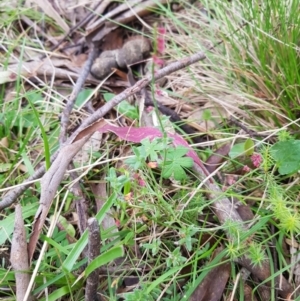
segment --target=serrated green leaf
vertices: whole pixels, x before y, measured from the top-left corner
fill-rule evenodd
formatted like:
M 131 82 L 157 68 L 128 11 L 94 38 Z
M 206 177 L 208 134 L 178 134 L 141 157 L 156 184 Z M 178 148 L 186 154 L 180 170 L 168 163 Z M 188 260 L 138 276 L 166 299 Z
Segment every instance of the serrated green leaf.
M 271 147 L 270 152 L 277 165 L 279 169 L 279 172 L 281 175 L 290 174 L 297 172 L 300 168 L 300 140 L 289 140 L 287 141 L 282 141 L 278 142 Z
M 165 165 L 162 170 L 162 177 L 166 179 L 171 177 L 173 173 L 173 170 L 172 165 Z
M 180 181 L 180 180 L 184 180 L 186 178 L 186 174 L 185 170 L 180 166 L 177 166 L 175 170 L 174 171 L 174 179 Z
M 189 157 L 183 157 L 188 151 L 188 149 L 180 146 L 174 149 L 168 149 L 166 159 L 166 161 L 163 166 L 162 171 L 162 177 L 165 178 L 169 178 L 173 176 L 175 180 L 182 180 L 186 178 L 186 173 L 184 169 L 185 168 L 187 168 L 192 167 L 193 163 L 193 159 Z
M 180 166 L 187 168 L 189 168 L 193 166 L 193 159 L 189 157 L 185 157 L 178 159 L 178 164 L 180 164 Z
M 168 149 L 167 156 L 168 159 L 170 159 L 174 160 L 180 158 L 182 158 L 188 151 L 188 149 L 182 146 L 180 146 L 178 147 L 173 149 L 172 147 L 172 149 Z
M 157 161 L 159 152 L 163 151 L 165 147 L 163 142 L 156 140 L 158 139 L 153 139 L 151 142 L 149 138 L 146 138 L 141 141 L 143 148 L 145 151 L 145 157 L 149 156 L 151 161 Z

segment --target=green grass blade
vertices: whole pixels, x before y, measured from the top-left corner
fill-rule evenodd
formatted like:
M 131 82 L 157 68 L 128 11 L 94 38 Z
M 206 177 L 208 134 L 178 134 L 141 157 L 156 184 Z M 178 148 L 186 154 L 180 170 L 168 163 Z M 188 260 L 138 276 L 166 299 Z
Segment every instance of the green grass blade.
M 96 269 L 110 262 L 111 262 L 117 258 L 122 257 L 124 253 L 123 251 L 123 247 L 122 246 L 118 246 L 109 250 L 103 254 L 100 255 L 91 262 L 87 267 L 85 271 L 85 275 L 86 277 Z
M 88 240 L 88 231 L 86 230 L 76 244 L 72 250 L 63 264 L 63 268 L 66 270 L 70 272 L 72 269 L 76 261 L 80 255 L 87 244 Z M 104 205 L 95 217 L 99 223 L 100 224 L 103 220 L 106 214 L 111 207 L 114 203 L 116 199 L 116 195 L 114 192 L 105 203 Z
M 41 130 L 42 136 L 43 137 L 44 149 L 46 166 L 47 171 L 49 169 L 51 164 L 50 159 L 50 151 L 48 139 L 45 131 L 43 125 L 40 120 L 39 115 L 36 109 L 32 103 L 30 99 L 30 95 L 31 94 L 27 95 L 27 99 L 33 111 L 37 121 Z

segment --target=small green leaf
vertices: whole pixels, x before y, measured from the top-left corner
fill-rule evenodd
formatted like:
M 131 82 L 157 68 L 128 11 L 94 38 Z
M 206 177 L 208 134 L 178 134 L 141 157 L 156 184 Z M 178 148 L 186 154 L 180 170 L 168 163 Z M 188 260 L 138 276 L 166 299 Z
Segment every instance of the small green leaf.
M 271 147 L 270 152 L 277 165 L 279 169 L 279 172 L 281 175 L 290 174 L 297 172 L 300 168 L 300 140 L 289 140 L 287 141 L 282 141 L 278 142 Z
M 163 143 L 157 139 L 153 139 L 151 142 L 149 139 L 150 138 L 146 138 L 141 141 L 143 147 L 145 151 L 146 157 L 148 156 L 150 157 L 150 161 L 158 161 L 158 155 L 165 147 Z
M 137 108 L 129 103 L 128 101 L 124 100 L 117 106 L 117 110 L 120 114 L 124 114 L 127 117 L 134 120 L 139 118 L 139 116 Z M 104 100 L 107 102 L 111 100 L 115 95 L 111 93 L 104 93 L 103 96 Z
M 245 153 L 247 156 L 251 156 L 254 152 L 254 143 L 252 139 L 248 138 L 245 142 L 244 145 L 244 149 Z
M 10 163 L 0 163 L 0 173 L 6 172 L 6 171 L 10 170 L 12 164 Z
M 205 109 L 202 114 L 202 118 L 204 121 L 208 121 L 212 119 L 212 117 L 211 110 L 207 109 Z
M 233 159 L 238 157 L 239 156 L 244 154 L 245 152 L 245 143 L 237 143 L 239 144 L 235 144 L 231 149 L 229 153 L 229 157 Z
M 81 90 L 76 99 L 75 104 L 76 107 L 81 107 L 91 95 L 94 91 L 94 89 L 86 89 L 88 88 Z

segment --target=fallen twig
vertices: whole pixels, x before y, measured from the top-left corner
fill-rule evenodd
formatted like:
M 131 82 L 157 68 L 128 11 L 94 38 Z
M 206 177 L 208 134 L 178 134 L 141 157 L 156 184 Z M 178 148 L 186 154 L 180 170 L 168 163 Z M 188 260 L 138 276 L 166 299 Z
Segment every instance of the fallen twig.
M 22 301 L 25 294 L 30 281 L 29 264 L 27 247 L 26 234 L 22 213 L 21 204 L 17 204 L 15 210 L 15 224 L 13 236 L 12 241 L 10 261 L 11 261 L 12 267 L 15 272 L 16 284 L 16 301 Z M 33 300 L 30 296 L 27 300 Z
M 69 173 L 73 181 L 75 181 L 71 188 L 70 189 L 73 194 L 74 194 L 75 198 L 75 203 L 76 209 L 78 216 L 78 225 L 81 236 L 87 227 L 87 203 L 86 199 L 78 182 L 78 175 L 75 171 Z M 70 165 L 72 169 L 76 169 L 73 163 L 70 164 Z
M 69 120 L 71 112 L 74 106 L 75 101 L 81 89 L 84 84 L 86 79 L 90 72 L 94 59 L 95 59 L 98 52 L 94 44 L 92 44 L 92 47 L 87 60 L 77 80 L 72 92 L 70 96 L 63 112 L 61 116 L 61 125 L 60 142 L 61 144 L 66 141 L 67 137 L 66 138 L 67 132 L 67 128 L 69 124 Z
M 56 193 L 58 187 L 64 175 L 66 170 L 73 158 L 76 154 L 86 142 L 89 139 L 90 135 L 86 135 L 88 136 L 82 138 L 75 142 L 64 146 L 59 153 L 56 159 L 53 163 L 50 168 L 47 172 L 43 177 L 41 181 L 41 188 L 40 205 L 35 215 L 34 224 L 31 236 L 28 245 L 29 254 L 30 262 L 36 248 L 36 244 L 48 213 L 54 197 Z
M 64 144 L 65 145 L 71 144 L 72 142 L 80 132 L 90 125 L 101 118 L 107 113 L 114 107 L 122 101 L 126 99 L 130 96 L 138 92 L 145 87 L 150 83 L 155 81 L 163 77 L 197 62 L 202 60 L 206 58 L 206 56 L 203 52 L 199 52 L 191 56 L 184 58 L 178 61 L 172 63 L 163 68 L 155 73 L 153 77 L 150 75 L 144 78 L 139 81 L 133 86 L 128 88 L 121 93 L 115 96 L 112 100 L 105 104 L 100 108 L 93 114 L 84 120 L 78 129 L 68 138 Z M 37 179 L 41 177 L 45 172 L 45 168 L 46 167 L 42 166 L 31 176 L 25 181 L 23 186 L 20 186 L 8 192 L 3 198 L 0 202 L 0 210 L 1 210 L 9 206 L 15 202 L 19 196 L 23 194 L 24 192 L 31 184 L 26 184 L 26 182 L 32 181 Z M 55 160 L 62 148 L 62 145 L 60 149 L 51 156 L 51 163 Z
M 100 255 L 100 245 L 101 241 L 100 234 L 100 228 L 98 222 L 96 218 L 90 218 L 88 221 L 89 236 L 88 243 L 88 261 L 89 263 L 93 260 L 99 255 Z M 99 269 L 96 269 L 92 272 L 91 272 L 87 278 L 85 292 L 85 300 L 87 301 L 96 300 L 100 300 L 97 295 L 97 290 L 99 283 Z

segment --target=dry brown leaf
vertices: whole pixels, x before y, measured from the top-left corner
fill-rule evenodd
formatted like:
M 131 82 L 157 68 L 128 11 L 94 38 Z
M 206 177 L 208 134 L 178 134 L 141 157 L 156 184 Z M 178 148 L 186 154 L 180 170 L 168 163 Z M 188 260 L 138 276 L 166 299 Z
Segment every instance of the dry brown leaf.
M 23 220 L 22 213 L 22 209 L 20 204 L 17 204 L 15 208 L 15 223 L 14 230 L 11 247 L 11 254 L 10 259 L 12 267 L 15 272 L 16 284 L 16 301 L 22 301 L 24 296 L 26 292 L 30 281 L 29 266 L 28 253 L 27 248 L 26 233 Z M 32 298 L 28 298 L 27 300 L 32 300 Z
M 7 137 L 3 137 L 0 141 L 0 147 L 8 148 L 9 144 L 8 138 Z
M 94 2 L 87 0 L 71 0 L 55 1 L 51 0 L 52 3 L 54 8 L 55 9 L 65 18 L 69 20 L 73 27 L 77 22 L 81 21 L 88 11 L 87 11 L 86 7 L 90 7 L 90 4 Z
M 88 40 L 92 39 L 95 42 L 101 40 L 111 32 L 118 27 L 114 24 L 127 24 L 133 20 L 138 19 L 143 23 L 142 17 L 151 13 L 152 11 L 151 9 L 158 5 L 155 1 L 149 0 L 145 2 L 140 0 L 129 0 L 124 3 L 117 6 L 113 9 L 104 15 L 99 19 L 89 23 L 89 24 L 86 28 L 87 34 L 88 32 L 87 39 Z M 101 11 L 100 16 L 103 11 L 110 4 L 106 0 L 100 8 Z M 162 5 L 167 2 L 166 0 L 161 0 L 159 1 Z M 109 21 L 112 19 L 114 21 Z
M 217 301 L 221 300 L 221 298 L 230 275 L 230 263 L 225 263 L 211 269 L 204 279 L 196 289 L 192 295 L 189 301 Z
M 140 1 L 137 3 L 132 5 L 131 7 L 127 1 L 128 9 L 128 10 L 117 16 L 111 24 L 115 23 L 122 24 L 126 24 L 136 19 L 140 19 L 141 23 L 143 21 L 142 17 L 144 17 L 152 12 L 152 9 L 158 6 L 158 5 L 157 1 L 149 0 L 147 1 Z M 159 1 L 162 5 L 168 2 L 165 0 L 161 0 Z
M 227 143 L 218 148 L 206 161 L 205 164 L 206 169 L 211 173 L 214 172 L 221 163 L 224 162 L 226 156 L 228 156 L 228 154 L 231 148 L 231 143 Z
M 97 30 L 99 28 L 104 25 L 104 24 L 107 20 L 112 19 L 116 16 L 125 11 L 128 9 L 128 5 L 132 6 L 140 2 L 142 0 L 131 0 L 133 1 L 129 1 L 126 3 L 116 6 L 116 8 L 115 8 L 104 15 L 98 20 L 86 27 L 86 31 L 90 34 Z
M 93 25 L 98 18 L 102 15 L 105 10 L 107 10 L 108 6 L 113 2 L 110 0 L 102 0 L 99 6 L 98 5 L 94 12 L 95 14 L 95 15 L 88 23 L 86 27 L 87 29 L 88 27 L 90 31 L 92 27 L 93 29 Z

